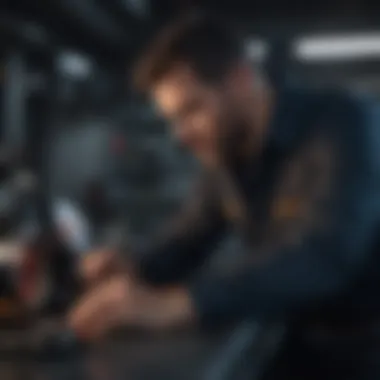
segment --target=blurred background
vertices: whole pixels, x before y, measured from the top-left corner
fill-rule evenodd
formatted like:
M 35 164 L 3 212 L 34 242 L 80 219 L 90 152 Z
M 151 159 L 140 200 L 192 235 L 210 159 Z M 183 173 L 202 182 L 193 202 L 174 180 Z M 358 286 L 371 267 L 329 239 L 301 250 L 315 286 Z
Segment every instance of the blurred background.
M 36 227 L 42 232 L 51 229 L 55 212 L 67 221 L 73 250 L 82 251 L 95 244 L 100 235 L 97 231 L 112 230 L 130 234 L 131 238 L 139 240 L 153 232 L 162 219 L 174 210 L 186 193 L 197 169 L 197 165 L 188 154 L 177 147 L 167 132 L 164 120 L 159 118 L 152 106 L 134 92 L 129 79 L 129 72 L 139 52 L 162 25 L 182 13 L 197 8 L 219 15 L 242 32 L 246 39 L 246 50 L 253 63 L 262 68 L 276 87 L 288 81 L 313 86 L 339 86 L 353 91 L 370 92 L 380 97 L 380 2 L 360 0 L 303 2 L 290 0 L 285 3 L 271 0 L 42 0 L 0 0 L 0 237 L 9 236 L 31 235 Z M 0 290 L 4 294 L 6 272 L 0 272 Z M 0 256 L 12 251 L 0 243 Z
M 193 8 L 200 8 L 221 16 L 234 25 L 245 35 L 247 51 L 253 62 L 261 66 L 275 85 L 290 81 L 320 86 L 341 86 L 357 91 L 369 91 L 380 94 L 380 5 L 370 1 L 288 2 L 278 5 L 276 1 L 156 0 L 3 0 L 1 4 L 0 31 L 1 84 L 0 89 L 1 158 L 7 162 L 6 169 L 22 168 L 34 174 L 41 190 L 42 204 L 49 197 L 63 197 L 79 204 L 92 223 L 104 224 L 114 220 L 128 219 L 132 235 L 143 235 L 152 230 L 160 218 L 174 209 L 185 192 L 197 167 L 191 158 L 175 146 L 166 131 L 165 124 L 148 104 L 136 95 L 130 85 L 128 73 L 138 53 L 160 26 L 177 15 Z

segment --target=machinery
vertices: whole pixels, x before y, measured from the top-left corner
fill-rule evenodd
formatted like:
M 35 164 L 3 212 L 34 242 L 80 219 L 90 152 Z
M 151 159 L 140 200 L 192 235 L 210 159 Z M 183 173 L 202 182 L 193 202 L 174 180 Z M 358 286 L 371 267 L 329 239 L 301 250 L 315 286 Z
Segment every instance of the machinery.
M 0 166 L 0 322 L 0 328 L 27 323 L 31 322 L 32 317 L 47 311 L 57 311 L 69 303 L 73 296 L 72 292 L 76 281 L 74 271 L 77 254 L 84 252 L 88 249 L 91 238 L 91 229 L 88 221 L 78 206 L 69 200 L 56 198 L 51 201 L 51 217 L 52 225 L 50 229 L 44 227 L 38 217 L 38 179 L 28 170 L 14 169 L 11 160 L 4 160 Z
M 20 170 L 15 173 L 12 170 L 12 162 L 4 157 L 1 163 L 0 194 L 0 310 L 0 322 L 18 322 L 25 317 L 25 310 L 35 304 L 39 295 L 37 297 L 37 284 L 34 280 L 35 274 L 34 265 L 31 265 L 31 252 L 34 248 L 30 237 L 22 236 L 19 229 L 20 219 L 25 210 L 25 205 L 33 188 L 33 179 L 29 174 Z M 28 277 L 28 289 L 25 285 L 25 281 Z

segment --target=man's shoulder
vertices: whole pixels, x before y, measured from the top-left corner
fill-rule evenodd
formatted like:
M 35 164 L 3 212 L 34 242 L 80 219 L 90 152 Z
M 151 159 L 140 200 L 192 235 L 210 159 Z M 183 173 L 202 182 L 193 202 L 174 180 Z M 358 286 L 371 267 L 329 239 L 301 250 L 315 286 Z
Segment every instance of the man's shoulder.
M 313 156 L 311 152 L 317 152 L 316 156 L 327 156 L 321 152 L 329 150 L 334 153 L 331 157 L 348 165 L 366 167 L 380 168 L 380 108 L 378 102 L 372 97 L 368 95 L 346 91 L 342 89 L 324 89 L 318 90 L 303 88 L 292 89 L 283 96 L 286 105 L 277 117 L 277 125 L 275 126 L 278 140 L 290 152 L 290 156 L 300 157 Z
M 353 124 L 362 124 L 372 122 L 371 117 L 376 109 L 379 109 L 379 102 L 373 94 L 342 89 L 333 89 L 331 90 L 323 90 L 315 93 L 315 97 L 321 104 L 325 113 L 338 121 L 341 120 L 347 121 Z
M 376 133 L 380 134 L 380 106 L 378 101 L 372 95 L 341 89 L 315 89 L 300 88 L 296 89 L 291 89 L 288 95 L 288 99 L 295 104 L 293 108 L 297 110 L 294 117 L 301 121 L 302 127 L 311 132 L 319 133 L 324 130 L 334 138 L 348 138 L 361 136 L 359 140 L 362 141 L 371 137 L 371 133 Z
M 380 170 L 380 155 L 379 151 L 380 141 L 380 107 L 378 101 L 369 94 L 365 94 L 338 89 L 339 90 L 325 90 L 310 92 L 310 103 L 314 105 L 315 109 L 315 118 L 311 125 L 309 136 L 310 143 L 317 137 L 322 136 L 328 144 L 332 147 L 338 157 L 353 167 L 361 162 L 361 167 L 378 167 Z
M 325 122 L 327 127 L 331 130 L 331 136 L 339 139 L 341 144 L 346 144 L 352 147 L 362 145 L 366 149 L 370 149 L 371 142 L 375 138 L 380 144 L 380 131 L 379 126 L 380 120 L 379 103 L 369 94 L 364 94 L 357 92 L 353 92 L 341 90 L 334 90 L 321 95 L 323 99 L 323 111 L 321 119 L 321 123 Z
M 371 93 L 363 93 L 340 88 L 324 88 L 320 89 L 304 87 L 287 87 L 280 94 L 280 98 L 283 98 L 287 108 L 290 108 L 296 111 L 296 116 L 306 113 L 316 116 L 319 114 L 323 116 L 336 117 L 346 117 L 356 112 L 367 113 L 380 105 L 378 101 Z

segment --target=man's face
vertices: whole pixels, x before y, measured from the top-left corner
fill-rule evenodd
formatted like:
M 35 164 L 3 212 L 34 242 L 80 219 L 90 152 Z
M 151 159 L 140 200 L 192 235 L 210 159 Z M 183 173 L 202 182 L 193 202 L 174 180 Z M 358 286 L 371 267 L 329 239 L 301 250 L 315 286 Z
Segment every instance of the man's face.
M 241 119 L 241 115 L 237 99 L 227 82 L 216 86 L 212 86 L 198 79 L 190 69 L 182 66 L 173 70 L 160 81 L 154 88 L 152 92 L 153 98 L 160 111 L 171 124 L 174 136 L 198 158 L 205 164 L 212 164 L 219 160 L 223 150 L 222 145 L 233 133 Z

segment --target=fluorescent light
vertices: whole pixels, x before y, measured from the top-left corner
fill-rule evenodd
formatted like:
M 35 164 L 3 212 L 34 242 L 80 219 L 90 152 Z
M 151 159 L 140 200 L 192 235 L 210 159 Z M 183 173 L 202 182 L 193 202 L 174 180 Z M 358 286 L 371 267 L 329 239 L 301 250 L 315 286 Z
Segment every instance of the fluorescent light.
M 297 58 L 307 61 L 318 61 L 337 60 L 358 59 L 380 57 L 380 33 L 373 33 L 371 34 L 361 34 L 338 36 L 312 37 L 308 37 L 302 38 L 295 43 L 295 54 Z
M 268 46 L 264 41 L 256 40 L 248 40 L 246 44 L 246 53 L 248 58 L 257 61 L 263 61 L 266 57 L 268 53 Z

